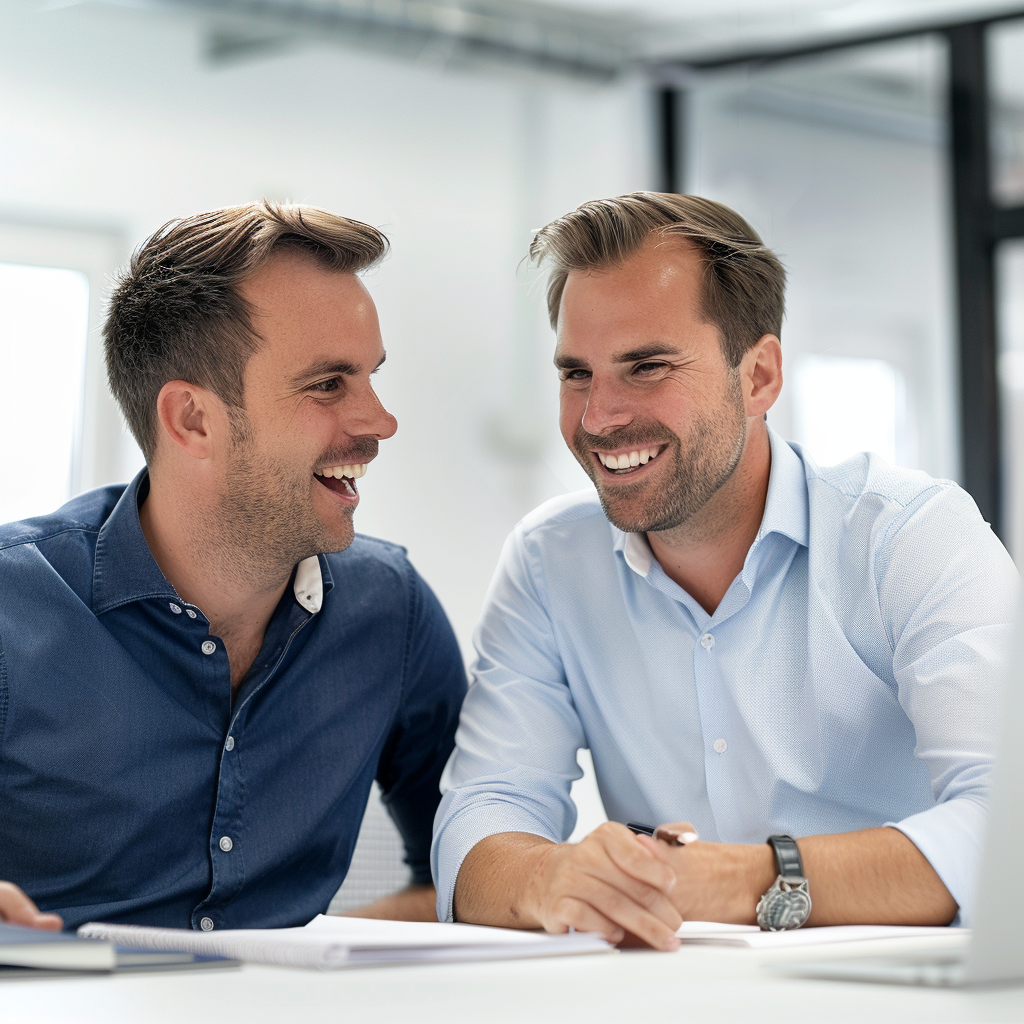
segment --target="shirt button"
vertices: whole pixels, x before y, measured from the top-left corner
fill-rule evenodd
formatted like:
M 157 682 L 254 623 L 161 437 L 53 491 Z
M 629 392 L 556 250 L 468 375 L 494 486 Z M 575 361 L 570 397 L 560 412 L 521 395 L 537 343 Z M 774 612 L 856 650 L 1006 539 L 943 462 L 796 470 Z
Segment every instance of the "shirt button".
M 230 837 L 224 835 L 219 841 L 219 847 L 224 852 L 230 852 L 233 847 L 233 843 Z
M 202 652 L 206 655 L 211 655 L 216 651 L 217 647 L 216 643 L 211 640 L 207 640 L 202 643 L 201 648 Z
M 214 930 L 214 921 L 209 917 L 203 917 L 200 922 L 200 927 L 204 932 L 208 932 Z
M 714 636 L 710 633 L 706 633 L 701 636 L 700 641 L 701 646 L 707 651 L 711 650 L 715 643 Z
M 728 746 L 726 741 L 721 738 L 714 740 L 713 748 L 717 753 L 721 754 L 725 752 Z
M 196 619 L 197 613 L 191 609 L 186 609 L 187 616 L 191 619 Z
M 171 612 L 176 615 L 180 615 L 182 612 L 182 608 L 178 605 L 172 602 L 168 604 Z
M 225 745 L 225 750 L 229 752 L 234 749 L 235 742 L 233 736 L 229 735 L 226 740 Z

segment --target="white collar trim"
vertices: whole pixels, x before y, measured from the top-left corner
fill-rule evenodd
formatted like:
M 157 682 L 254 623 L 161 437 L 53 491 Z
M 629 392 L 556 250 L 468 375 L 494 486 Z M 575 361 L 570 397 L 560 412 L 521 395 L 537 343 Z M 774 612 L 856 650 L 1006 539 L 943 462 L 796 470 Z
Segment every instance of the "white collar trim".
M 631 533 L 624 534 L 623 554 L 627 564 L 632 570 L 642 577 L 646 577 L 650 570 L 654 557 L 645 533 Z
M 323 580 L 318 556 L 314 555 L 302 560 L 298 564 L 293 588 L 296 600 L 310 613 L 315 614 L 321 610 L 323 598 Z

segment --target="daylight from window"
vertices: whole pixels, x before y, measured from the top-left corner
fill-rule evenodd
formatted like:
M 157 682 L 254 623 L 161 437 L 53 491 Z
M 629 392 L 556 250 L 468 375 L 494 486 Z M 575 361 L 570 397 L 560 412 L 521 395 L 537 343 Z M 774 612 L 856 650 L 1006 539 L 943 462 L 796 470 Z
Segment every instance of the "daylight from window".
M 86 276 L 74 270 L 0 263 L 0 364 L 3 368 L 0 408 L 0 434 L 6 441 L 0 448 L 0 523 L 51 512 L 70 497 L 84 374 L 89 305 L 89 288 Z
M 834 465 L 859 452 L 874 452 L 892 464 L 907 464 L 904 431 L 905 386 L 902 376 L 893 366 L 882 360 L 802 354 L 796 359 L 788 384 L 792 389 L 796 437 L 819 465 Z

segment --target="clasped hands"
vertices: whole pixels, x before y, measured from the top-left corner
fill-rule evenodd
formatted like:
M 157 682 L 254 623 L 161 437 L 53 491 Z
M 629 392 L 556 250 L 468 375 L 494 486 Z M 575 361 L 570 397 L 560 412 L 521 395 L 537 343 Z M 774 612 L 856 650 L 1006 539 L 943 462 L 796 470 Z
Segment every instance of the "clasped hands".
M 598 933 L 613 944 L 644 944 L 668 952 L 681 944 L 675 934 L 683 920 L 708 920 L 753 923 L 758 881 L 770 867 L 770 850 L 741 845 L 695 842 L 680 847 L 632 832 L 622 824 L 607 821 L 576 844 L 552 844 L 534 848 L 538 861 L 528 896 L 530 915 L 549 932 L 563 932 L 569 929 Z M 662 827 L 676 831 L 693 831 L 692 825 L 682 822 Z

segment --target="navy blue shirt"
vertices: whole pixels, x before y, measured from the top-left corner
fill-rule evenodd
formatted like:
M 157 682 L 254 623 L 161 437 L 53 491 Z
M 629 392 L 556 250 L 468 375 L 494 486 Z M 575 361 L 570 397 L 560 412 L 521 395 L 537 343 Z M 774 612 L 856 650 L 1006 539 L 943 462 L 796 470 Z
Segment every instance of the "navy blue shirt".
M 20 885 L 42 910 L 59 912 L 69 928 L 89 920 L 200 928 L 299 926 L 324 911 L 346 874 L 373 778 L 380 782 L 389 811 L 403 835 L 414 882 L 430 883 L 429 850 L 440 775 L 450 751 L 465 686 L 463 663 L 450 627 L 437 600 L 396 545 L 359 536 L 346 551 L 301 561 L 266 630 L 263 646 L 232 701 L 228 655 L 200 609 L 181 600 L 156 565 L 140 527 L 138 508 L 149 488 L 145 470 L 131 484 L 88 492 L 49 516 L 0 527 L 0 879 Z

